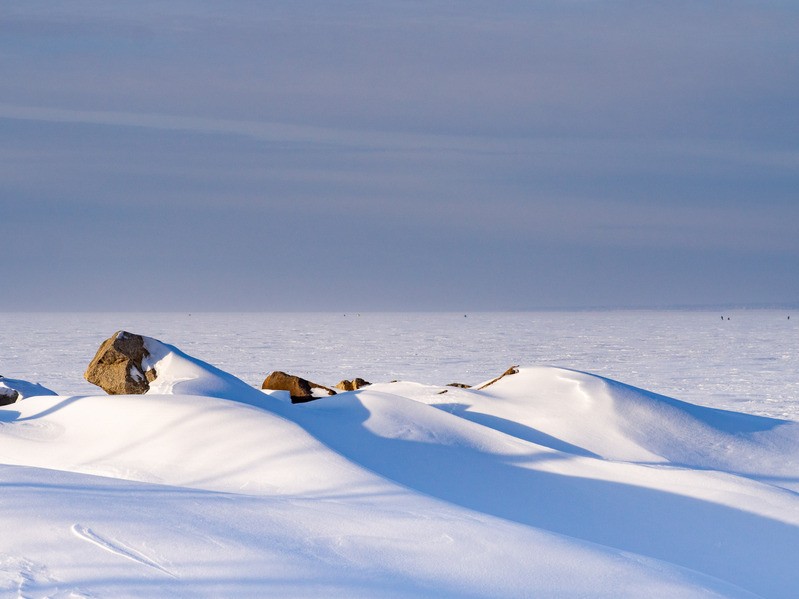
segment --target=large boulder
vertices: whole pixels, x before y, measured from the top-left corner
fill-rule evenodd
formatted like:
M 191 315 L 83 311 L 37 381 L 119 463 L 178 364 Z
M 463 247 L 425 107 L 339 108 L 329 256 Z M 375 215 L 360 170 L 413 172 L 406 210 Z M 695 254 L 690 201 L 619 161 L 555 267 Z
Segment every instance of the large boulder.
M 9 405 L 25 398 L 33 396 L 53 395 L 57 395 L 55 392 L 37 383 L 33 383 L 19 379 L 13 379 L 0 376 L 0 406 Z
M 323 397 L 335 395 L 336 391 L 327 387 L 312 382 L 297 376 L 291 375 L 281 371 L 274 371 L 268 375 L 262 384 L 261 388 L 269 390 L 279 390 L 288 391 L 290 395 L 292 403 L 301 403 L 311 401 Z
M 345 391 L 352 391 L 357 390 L 363 387 L 370 385 L 371 383 L 359 377 L 357 377 L 351 380 L 343 380 L 338 383 L 335 387 L 340 390 Z
M 149 389 L 149 383 L 155 379 L 157 374 L 154 368 L 148 367 L 144 363 L 149 355 L 143 336 L 123 331 L 119 331 L 103 342 L 88 367 L 84 375 L 86 380 L 100 387 L 109 394 L 145 394 Z

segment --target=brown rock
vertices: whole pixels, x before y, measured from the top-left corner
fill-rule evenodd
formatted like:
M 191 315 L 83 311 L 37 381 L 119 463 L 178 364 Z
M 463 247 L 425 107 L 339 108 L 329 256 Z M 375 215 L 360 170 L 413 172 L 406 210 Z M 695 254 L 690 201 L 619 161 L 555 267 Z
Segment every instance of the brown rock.
M 103 342 L 84 374 L 85 379 L 91 383 L 99 386 L 109 394 L 144 394 L 149 388 L 149 383 L 153 381 L 157 375 L 153 368 L 145 372 L 142 363 L 143 359 L 149 355 L 142 336 L 123 331 L 119 331 Z
M 471 388 L 471 386 L 466 384 L 460 383 L 450 383 L 445 386 L 451 387 L 467 389 Z
M 292 375 L 279 371 L 274 371 L 268 375 L 262 384 L 261 389 L 278 390 L 284 390 L 289 392 L 292 403 L 301 403 L 311 401 L 323 396 L 335 395 L 337 391 L 309 381 L 300 377 Z
M 369 385 L 372 384 L 371 383 L 361 378 L 357 377 L 351 380 L 343 380 L 336 385 L 335 387 L 340 390 L 345 391 L 353 391 Z
M 479 390 L 483 389 L 495 383 L 505 377 L 515 374 L 519 373 L 518 366 L 512 366 L 509 368 L 502 374 L 498 377 L 476 388 Z

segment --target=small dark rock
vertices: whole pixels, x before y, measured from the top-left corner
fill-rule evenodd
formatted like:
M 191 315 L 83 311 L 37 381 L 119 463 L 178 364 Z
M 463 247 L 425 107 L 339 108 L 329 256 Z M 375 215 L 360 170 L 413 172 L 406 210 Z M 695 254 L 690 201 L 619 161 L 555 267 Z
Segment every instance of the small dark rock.
M 9 405 L 14 403 L 19 399 L 19 394 L 16 390 L 4 387 L 0 387 L 0 406 Z
M 12 404 L 22 400 L 28 397 L 45 395 L 56 395 L 55 392 L 39 384 L 19 379 L 13 379 L 0 376 L 0 406 Z

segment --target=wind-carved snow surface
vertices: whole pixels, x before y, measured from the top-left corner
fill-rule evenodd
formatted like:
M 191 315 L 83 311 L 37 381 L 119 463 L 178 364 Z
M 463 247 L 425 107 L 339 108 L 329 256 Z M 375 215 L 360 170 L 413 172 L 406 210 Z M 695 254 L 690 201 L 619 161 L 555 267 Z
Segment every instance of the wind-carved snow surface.
M 157 377 L 146 396 L 39 396 L 0 408 L 0 480 L 4 536 L 0 536 L 0 591 L 9 596 L 44 597 L 540 597 L 795 597 L 799 580 L 799 423 L 696 406 L 588 373 L 552 367 L 524 367 L 480 391 L 407 382 L 385 383 L 303 404 L 289 404 L 167 344 L 148 338 L 146 343 Z

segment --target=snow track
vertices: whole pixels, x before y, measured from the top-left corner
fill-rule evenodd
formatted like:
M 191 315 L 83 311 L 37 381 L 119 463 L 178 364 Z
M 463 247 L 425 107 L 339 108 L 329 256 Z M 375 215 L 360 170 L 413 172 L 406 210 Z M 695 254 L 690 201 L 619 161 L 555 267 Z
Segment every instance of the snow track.
M 108 539 L 96 533 L 91 529 L 77 523 L 72 525 L 71 530 L 75 536 L 88 542 L 104 550 L 148 567 L 153 568 L 166 574 L 174 578 L 177 578 L 174 574 L 155 561 L 146 556 L 141 552 L 136 550 L 117 540 Z

